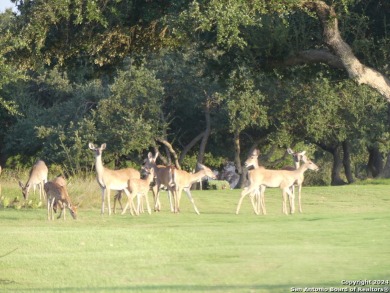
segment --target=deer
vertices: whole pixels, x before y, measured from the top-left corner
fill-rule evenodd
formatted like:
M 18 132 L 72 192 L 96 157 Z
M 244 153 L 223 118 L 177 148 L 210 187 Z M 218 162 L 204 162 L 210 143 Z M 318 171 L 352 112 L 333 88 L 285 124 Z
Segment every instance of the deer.
M 282 191 L 283 202 L 282 207 L 282 212 L 288 215 L 286 203 L 287 197 L 288 194 L 290 205 L 290 212 L 292 215 L 295 211 L 294 202 L 294 197 L 290 189 L 290 188 L 296 181 L 298 185 L 303 183 L 304 173 L 308 169 L 316 171 L 320 168 L 310 160 L 308 160 L 296 170 L 272 170 L 261 167 L 256 168 L 248 172 L 249 176 L 250 185 L 242 190 L 235 214 L 238 214 L 243 199 L 247 194 L 255 192 L 260 196 L 257 202 L 258 207 L 254 210 L 258 214 L 262 209 L 265 215 L 264 193 L 266 187 L 279 187 Z M 248 159 L 245 163 L 246 166 L 255 165 L 253 166 L 258 166 L 256 154 L 260 152 L 256 150 Z M 254 161 L 254 157 L 256 157 L 256 162 Z
M 153 194 L 155 203 L 154 208 L 155 211 L 161 211 L 161 204 L 159 198 L 160 191 L 162 186 L 166 187 L 168 191 L 168 196 L 170 203 L 170 208 L 173 213 L 173 205 L 171 200 L 171 196 L 175 190 L 174 189 L 172 179 L 172 170 L 170 166 L 158 165 L 156 163 L 157 158 L 159 154 L 157 151 L 154 156 L 150 151 L 147 158 L 144 163 L 144 168 L 149 169 L 154 169 L 155 183 L 152 189 Z
M 258 161 L 258 156 L 260 155 L 260 151 L 258 149 L 254 149 L 252 153 L 244 163 L 244 167 L 248 168 L 252 167 L 253 169 L 249 170 L 248 169 L 248 173 L 249 181 L 251 177 L 250 175 L 254 168 L 255 169 L 261 168 L 264 169 L 264 167 L 263 166 L 259 166 Z M 259 214 L 260 211 L 257 210 L 257 200 L 262 200 L 262 202 L 260 206 L 264 207 L 263 211 L 264 215 L 266 213 L 265 209 L 265 206 L 264 197 L 260 197 L 261 190 L 262 186 L 259 187 L 259 188 L 250 193 L 249 197 L 253 208 L 255 213 Z
M 61 175 L 58 175 L 57 177 L 52 180 L 51 181 L 58 184 L 58 185 L 66 188 L 67 183 L 65 178 Z M 62 208 L 62 203 L 56 201 L 53 206 L 53 209 L 56 214 L 57 210 L 57 208 L 59 205 L 61 210 Z
M 129 179 L 128 182 L 128 189 L 131 195 L 128 199 L 128 201 L 125 207 L 122 212 L 123 215 L 126 212 L 127 208 L 132 206 L 132 203 L 134 196 L 137 196 L 137 200 L 138 204 L 136 211 L 135 209 L 136 215 L 139 215 L 141 206 L 141 202 L 143 198 L 145 199 L 147 207 L 148 213 L 151 214 L 151 210 L 148 198 L 148 191 L 150 190 L 150 186 L 151 182 L 154 180 L 154 169 L 152 168 L 150 169 L 146 169 L 144 170 L 148 173 L 146 178 L 144 179 Z
M 193 173 L 189 173 L 186 171 L 172 168 L 172 178 L 174 185 L 175 189 L 174 196 L 174 212 L 176 213 L 180 212 L 180 204 L 181 194 L 183 190 L 185 191 L 194 208 L 195 212 L 199 215 L 199 211 L 196 206 L 193 198 L 191 194 L 190 189 L 193 183 L 197 182 L 206 176 L 216 180 L 216 175 L 212 171 L 212 170 L 202 164 L 198 163 L 199 172 Z
M 295 152 L 290 148 L 288 148 L 287 151 L 288 154 L 292 155 L 294 162 L 294 167 L 292 166 L 285 166 L 281 169 L 286 170 L 296 170 L 300 167 L 300 163 L 301 161 L 304 163 L 308 160 L 306 156 L 306 151 L 299 152 Z M 302 213 L 301 198 L 301 192 L 303 179 L 301 183 L 302 184 L 298 184 L 298 200 L 299 212 Z M 291 190 L 294 195 L 293 196 L 295 199 L 295 184 L 291 186 Z
M 35 193 L 35 186 L 38 185 L 39 189 L 40 196 L 40 200 L 42 200 L 42 197 L 45 198 L 44 187 L 44 185 L 47 181 L 48 173 L 48 169 L 44 161 L 40 160 L 38 160 L 33 166 L 31 170 L 30 171 L 29 178 L 26 184 L 24 185 L 20 180 L 19 183 L 20 188 L 21 186 L 23 196 L 25 200 L 28 200 L 28 196 L 31 186 L 33 186 L 34 190 L 34 195 Z
M 103 216 L 105 209 L 105 198 L 107 198 L 108 214 L 111 215 L 110 196 L 111 190 L 121 191 L 125 192 L 128 198 L 131 196 L 128 190 L 128 179 L 140 179 L 140 172 L 132 168 L 121 169 L 117 170 L 112 170 L 103 166 L 102 158 L 102 154 L 106 147 L 106 143 L 103 143 L 100 147 L 96 146 L 92 143 L 89 143 L 89 149 L 93 151 L 95 155 L 95 159 L 96 177 L 98 183 L 101 189 L 102 195 L 101 213 Z
M 47 195 L 47 214 L 48 220 L 54 220 L 54 214 L 55 210 L 54 207 L 60 206 L 61 210 L 60 215 L 59 213 L 58 219 L 63 215 L 63 220 L 65 220 L 65 208 L 68 208 L 73 219 L 77 219 L 77 207 L 71 204 L 71 200 L 67 191 L 66 186 L 62 186 L 54 181 L 50 181 L 44 184 L 44 189 Z

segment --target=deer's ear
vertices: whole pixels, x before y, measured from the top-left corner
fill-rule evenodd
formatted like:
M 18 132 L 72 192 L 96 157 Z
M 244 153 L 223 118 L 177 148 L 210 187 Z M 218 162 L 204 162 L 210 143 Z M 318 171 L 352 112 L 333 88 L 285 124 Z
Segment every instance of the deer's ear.
M 24 188 L 24 186 L 22 182 L 20 180 L 19 182 L 19 186 L 22 188 Z
M 95 148 L 94 144 L 90 142 L 88 145 L 89 147 L 89 149 L 94 150 Z
M 148 158 L 151 159 L 153 158 L 153 155 L 150 151 L 148 154 Z
M 306 154 L 306 151 L 302 151 L 300 154 L 301 156 L 302 154 L 302 156 Z
M 288 154 L 292 155 L 293 153 L 294 155 L 294 151 L 290 148 L 287 149 Z
M 197 164 L 199 169 L 204 169 L 207 167 L 203 165 L 204 164 L 198 163 Z
M 104 143 L 101 145 L 101 149 L 104 150 L 106 149 L 106 143 Z

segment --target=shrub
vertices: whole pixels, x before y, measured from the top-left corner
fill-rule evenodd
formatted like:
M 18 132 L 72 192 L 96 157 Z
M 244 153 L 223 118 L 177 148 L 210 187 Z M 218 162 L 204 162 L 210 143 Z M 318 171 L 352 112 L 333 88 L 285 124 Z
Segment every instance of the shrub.
M 230 189 L 230 186 L 228 181 L 224 180 L 210 180 L 208 181 L 209 187 L 209 189 L 216 190 Z

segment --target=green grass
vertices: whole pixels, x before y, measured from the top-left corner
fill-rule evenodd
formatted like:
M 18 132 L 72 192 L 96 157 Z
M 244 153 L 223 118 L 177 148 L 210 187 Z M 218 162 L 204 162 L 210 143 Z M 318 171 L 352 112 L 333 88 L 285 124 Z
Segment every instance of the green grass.
M 341 280 L 390 279 L 390 185 L 356 185 L 337 187 L 303 187 L 303 213 L 285 217 L 281 212 L 281 195 L 279 189 L 266 189 L 267 216 L 254 216 L 248 199 L 244 200 L 239 216 L 234 214 L 240 190 L 192 191 L 201 215 L 195 214 L 187 198 L 183 195 L 180 214 L 168 213 L 166 194 L 162 193 L 163 212 L 135 217 L 128 215 L 100 215 L 100 193 L 95 182 L 79 182 L 69 185 L 70 194 L 77 202 L 81 202 L 78 221 L 72 220 L 69 215 L 67 220 L 46 221 L 46 209 L 0 209 L 0 292 L 290 292 L 290 287 L 346 287 L 341 284 Z M 3 184 L 3 194 L 16 195 L 20 194 L 14 183 Z

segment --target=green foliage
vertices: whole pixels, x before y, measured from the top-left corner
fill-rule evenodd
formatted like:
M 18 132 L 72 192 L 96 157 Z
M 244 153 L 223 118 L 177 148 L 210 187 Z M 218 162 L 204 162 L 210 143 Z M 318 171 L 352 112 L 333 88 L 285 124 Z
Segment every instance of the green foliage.
M 227 82 L 228 86 L 225 93 L 217 94 L 217 98 L 224 102 L 224 109 L 227 113 L 229 121 L 229 129 L 232 133 L 236 132 L 240 132 L 250 127 L 266 127 L 268 124 L 267 110 L 268 108 L 264 105 L 265 97 L 261 91 L 255 87 L 255 81 L 251 73 L 245 68 L 240 68 L 236 71 L 233 71 L 228 81 Z
M 367 141 L 371 141 L 380 137 L 385 133 L 387 128 L 383 121 L 387 120 L 387 105 L 385 101 L 379 97 L 377 93 L 366 87 L 357 85 L 350 81 L 339 82 L 333 83 L 326 78 L 320 77 L 314 83 L 299 89 L 300 93 L 304 93 L 304 96 L 300 95 L 300 99 L 305 99 L 305 103 L 299 110 L 300 116 L 306 126 L 307 133 L 316 141 L 343 141 L 349 138 L 363 139 Z M 371 114 L 376 112 L 376 116 Z
M 120 72 L 111 88 L 111 94 L 109 98 L 101 100 L 98 104 L 94 118 L 96 122 L 96 128 L 99 133 L 98 137 L 99 141 L 103 141 L 108 143 L 111 151 L 116 155 L 116 159 L 120 156 L 126 155 L 132 152 L 140 152 L 150 146 L 154 145 L 154 139 L 162 134 L 166 127 L 161 107 L 163 100 L 163 88 L 160 81 L 156 78 L 154 72 L 150 71 L 142 66 L 138 68 L 132 65 L 129 70 Z
M 210 106 L 211 131 L 204 164 L 217 168 L 234 154 L 233 137 L 240 137 L 242 154 L 255 144 L 266 152 L 277 149 L 267 162 L 280 166 L 285 148 L 298 143 L 339 143 L 346 140 L 352 143 L 353 164 L 363 166 L 367 160 L 366 147 L 378 144 L 383 153 L 388 154 L 389 140 L 387 105 L 380 96 L 367 88 L 345 81 L 348 77 L 342 72 L 323 64 L 285 67 L 284 59 L 304 50 L 324 48 L 320 24 L 316 16 L 301 8 L 304 2 L 296 0 L 216 1 L 137 1 L 124 0 L 112 1 L 99 0 L 33 1 L 18 1 L 19 13 L 8 11 L 0 16 L 0 121 L 4 127 L 0 130 L 1 158 L 11 158 L 15 167 L 27 166 L 38 157 L 58 167 L 67 174 L 90 172 L 92 167 L 92 154 L 87 148 L 88 142 L 109 144 L 104 160 L 113 168 L 126 165 L 139 166 L 145 152 L 156 145 L 155 137 L 165 137 L 178 153 L 205 129 L 205 105 Z M 335 7 L 343 37 L 351 46 L 359 59 L 387 74 L 389 70 L 388 11 L 376 8 L 383 3 L 376 0 L 366 3 L 362 0 L 325 1 Z M 198 152 L 196 143 L 184 161 L 183 168 L 188 169 L 194 168 Z M 310 182 L 326 183 L 326 171 Z M 321 152 L 319 159 L 326 157 Z
M 42 207 L 42 201 L 41 201 L 34 199 L 29 199 L 28 201 L 22 200 L 17 196 L 12 199 L 10 197 L 2 195 L 1 197 L 0 195 L 0 208 L 12 208 L 16 210 L 19 210 L 23 208 L 26 209 L 26 208 L 31 209 L 37 209 Z
M 224 180 L 210 180 L 208 181 L 209 189 L 216 190 L 221 190 L 230 189 L 230 183 Z

